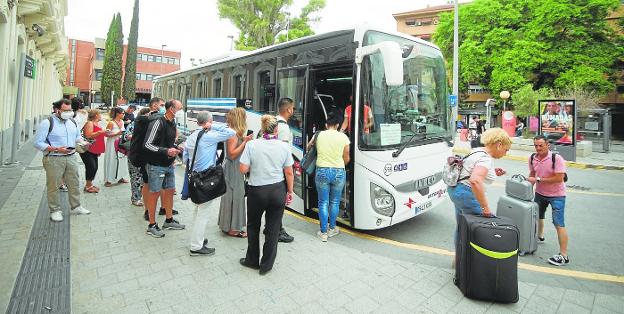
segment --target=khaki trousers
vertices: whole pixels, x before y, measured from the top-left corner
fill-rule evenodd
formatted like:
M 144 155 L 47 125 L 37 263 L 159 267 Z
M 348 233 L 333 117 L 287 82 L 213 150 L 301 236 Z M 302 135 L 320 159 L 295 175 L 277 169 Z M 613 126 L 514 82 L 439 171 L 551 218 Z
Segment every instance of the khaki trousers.
M 61 210 L 61 207 L 59 201 L 59 187 L 62 183 L 64 181 L 68 188 L 68 196 L 71 210 L 80 206 L 79 173 L 79 165 L 75 154 L 70 156 L 44 156 L 42 161 L 46 174 L 47 198 L 50 212 Z

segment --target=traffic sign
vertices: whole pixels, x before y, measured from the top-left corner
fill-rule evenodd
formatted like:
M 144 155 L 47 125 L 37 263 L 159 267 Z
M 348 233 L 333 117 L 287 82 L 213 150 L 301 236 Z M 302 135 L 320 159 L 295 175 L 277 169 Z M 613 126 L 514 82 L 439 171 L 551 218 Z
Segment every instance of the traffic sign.
M 455 107 L 457 104 L 457 95 L 449 95 L 449 103 L 451 107 Z
M 34 78 L 35 60 L 31 57 L 27 55 L 26 54 L 25 58 L 24 77 L 33 78 Z

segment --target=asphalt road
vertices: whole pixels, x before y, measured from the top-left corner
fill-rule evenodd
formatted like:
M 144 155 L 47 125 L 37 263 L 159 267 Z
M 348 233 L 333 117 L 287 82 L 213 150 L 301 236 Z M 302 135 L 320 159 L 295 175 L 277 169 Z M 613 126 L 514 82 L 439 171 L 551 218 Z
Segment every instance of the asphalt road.
M 624 171 L 582 170 L 570 168 L 568 172 L 569 179 L 565 213 L 565 221 L 569 234 L 569 246 L 568 251 L 571 261 L 564 269 L 621 276 L 624 275 L 624 220 L 624 191 L 623 187 Z M 455 226 L 454 210 L 451 202 L 448 198 L 443 205 L 431 211 L 413 219 L 385 229 L 367 232 L 368 234 L 402 242 L 453 250 L 452 236 Z M 549 209 L 546 215 L 545 234 L 546 242 L 539 244 L 536 254 L 520 257 L 520 262 L 541 266 L 549 266 L 546 260 L 551 256 L 559 252 L 556 232 L 551 222 L 551 213 Z M 504 178 L 516 174 L 528 174 L 527 165 L 523 162 L 508 160 L 497 160 L 494 166 L 504 168 L 508 174 L 500 178 L 493 184 L 487 187 L 487 195 L 491 208 L 496 208 L 496 203 L 499 197 L 504 194 Z

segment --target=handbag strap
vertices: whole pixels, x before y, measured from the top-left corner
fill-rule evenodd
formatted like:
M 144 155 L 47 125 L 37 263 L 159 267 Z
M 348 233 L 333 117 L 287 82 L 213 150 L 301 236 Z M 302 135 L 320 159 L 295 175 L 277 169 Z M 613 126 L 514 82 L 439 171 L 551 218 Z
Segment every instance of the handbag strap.
M 191 162 L 189 174 L 193 171 L 195 161 L 197 150 L 199 143 L 200 140 L 206 131 L 205 129 L 202 129 L 199 134 L 198 134 L 193 153 L 192 161 Z M 218 153 L 216 149 L 215 151 L 215 156 L 216 164 L 218 165 L 222 164 L 223 160 L 223 158 L 218 157 Z M 223 157 L 223 153 L 222 156 L 220 157 Z
M 203 128 L 201 131 L 199 131 L 195 145 L 193 153 L 193 158 L 192 156 L 191 164 L 189 172 L 190 173 L 193 171 L 195 160 L 198 148 L 199 142 L 205 131 Z
M 318 136 L 322 131 L 318 131 L 313 135 L 312 142 L 314 143 L 313 147 L 317 146 L 316 145 L 316 141 Z

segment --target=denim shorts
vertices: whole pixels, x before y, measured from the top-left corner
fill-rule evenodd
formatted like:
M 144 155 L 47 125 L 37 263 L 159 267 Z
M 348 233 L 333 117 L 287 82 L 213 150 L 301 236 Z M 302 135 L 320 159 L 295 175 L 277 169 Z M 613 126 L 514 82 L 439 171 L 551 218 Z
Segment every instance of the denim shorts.
M 552 221 L 555 226 L 560 227 L 565 227 L 564 218 L 565 196 L 557 197 L 547 197 L 536 193 L 534 200 L 539 206 L 539 219 L 544 219 L 546 210 L 550 203 L 552 210 Z
M 150 192 L 155 193 L 159 192 L 163 189 L 166 190 L 175 188 L 175 173 L 173 165 L 165 167 L 148 164 L 146 164 L 145 168 L 148 176 L 148 180 L 149 188 Z

